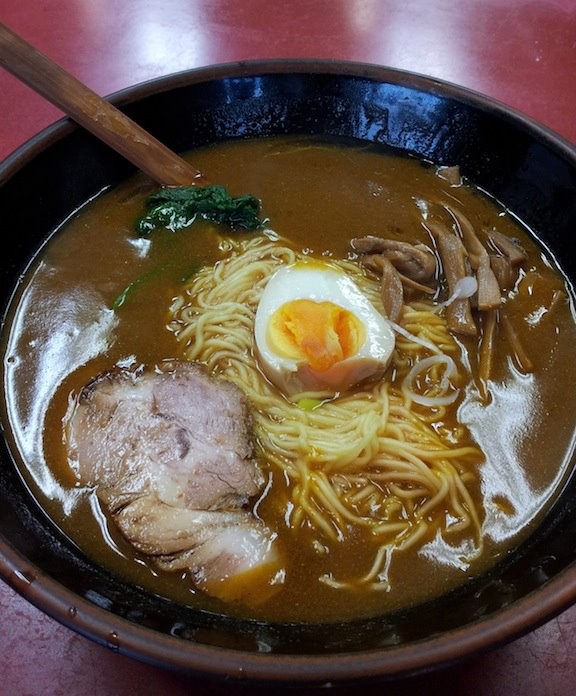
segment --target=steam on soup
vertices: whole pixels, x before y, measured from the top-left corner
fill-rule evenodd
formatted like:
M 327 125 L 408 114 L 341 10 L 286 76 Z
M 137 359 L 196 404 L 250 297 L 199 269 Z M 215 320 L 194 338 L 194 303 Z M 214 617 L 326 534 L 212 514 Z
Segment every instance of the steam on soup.
M 570 353 L 576 337 L 571 295 L 554 263 L 506 209 L 460 180 L 457 170 L 437 168 L 371 148 L 290 138 L 224 143 L 193 153 L 194 164 L 236 193 L 251 192 L 261 199 L 269 228 L 237 233 L 201 219 L 182 232 L 159 229 L 141 238 L 133 230 L 151 188 L 140 176 L 86 204 L 45 246 L 21 284 L 4 341 L 4 399 L 22 472 L 38 500 L 67 536 L 98 563 L 131 582 L 180 602 L 234 615 L 293 621 L 321 621 L 382 613 L 437 597 L 487 569 L 526 537 L 552 503 L 564 482 L 572 449 L 576 393 L 565 388 L 576 376 Z

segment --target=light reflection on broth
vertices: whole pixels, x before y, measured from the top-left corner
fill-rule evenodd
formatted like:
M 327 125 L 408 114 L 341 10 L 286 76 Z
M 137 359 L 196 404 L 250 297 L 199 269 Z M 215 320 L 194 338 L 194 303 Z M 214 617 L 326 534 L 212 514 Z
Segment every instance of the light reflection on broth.
M 140 176 L 105 194 L 81 210 L 43 250 L 41 259 L 26 276 L 5 342 L 5 397 L 16 446 L 26 464 L 21 471 L 40 503 L 69 538 L 104 567 L 153 592 L 214 611 L 280 620 L 313 621 L 372 615 L 433 598 L 485 570 L 523 539 L 554 499 L 567 473 L 564 465 L 572 451 L 576 394 L 563 387 L 574 382 L 576 368 L 570 354 L 576 334 L 570 300 L 557 301 L 557 291 L 567 292 L 561 277 L 510 215 L 485 196 L 465 186 L 453 186 L 424 165 L 364 148 L 348 148 L 286 138 L 225 144 L 193 153 L 193 164 L 236 193 L 251 192 L 260 198 L 275 233 L 298 253 L 353 265 L 357 263 L 349 241 L 372 234 L 432 245 L 421 214 L 433 203 L 442 200 L 462 210 L 479 231 L 495 227 L 506 236 L 519 237 L 529 256 L 520 280 L 509 294 L 508 315 L 535 368 L 529 375 L 518 369 L 503 331 L 497 334 L 487 401 L 479 400 L 476 338 L 454 336 L 458 362 L 472 371 L 454 411 L 459 423 L 450 414 L 431 427 L 444 437 L 462 431 L 464 444 L 479 448 L 484 456 L 466 462 L 467 486 L 482 523 L 482 555 L 473 556 L 477 543 L 468 528 L 449 538 L 442 529 L 457 521 L 457 512 L 449 512 L 443 524 L 434 518 L 419 543 L 405 552 L 392 552 L 393 538 L 380 543 L 368 529 L 343 524 L 339 540 L 327 537 L 303 514 L 294 531 L 293 473 L 274 466 L 274 457 L 261 461 L 270 484 L 257 502 L 257 514 L 279 534 L 286 556 L 286 581 L 279 595 L 251 610 L 238 603 L 226 605 L 197 591 L 186 574 L 159 571 L 134 550 L 70 471 L 62 438 L 62 423 L 72 394 L 77 394 L 96 375 L 119 365 L 148 365 L 185 358 L 186 348 L 176 340 L 168 308 L 205 268 L 229 258 L 229 233 L 201 221 L 185 232 L 158 231 L 148 240 L 135 238 L 132 223 L 141 212 L 146 186 Z M 379 552 L 379 573 L 389 581 L 384 591 L 370 591 L 360 585 L 340 589 L 318 581 L 322 577 L 353 577 L 368 572 Z M 398 362 L 384 375 L 387 380 L 404 369 Z M 115 300 L 126 290 L 123 305 L 112 311 Z M 251 235 L 239 234 L 233 244 L 247 243 Z

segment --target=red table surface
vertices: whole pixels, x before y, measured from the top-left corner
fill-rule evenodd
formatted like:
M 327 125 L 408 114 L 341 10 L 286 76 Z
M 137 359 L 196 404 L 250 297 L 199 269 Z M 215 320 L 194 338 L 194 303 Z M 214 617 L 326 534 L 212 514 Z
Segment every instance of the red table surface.
M 140 82 L 181 70 L 237 60 L 302 57 L 370 62 L 429 75 L 471 88 L 515 108 L 576 144 L 576 2 L 570 0 L 265 0 L 25 0 L 0 0 L 0 19 L 103 96 Z M 131 660 L 89 641 L 42 614 L 4 584 L 0 582 L 0 694 L 115 694 L 197 694 L 248 693 L 254 688 L 190 678 Z M 363 693 L 426 694 L 438 693 L 491 695 L 503 694 L 574 694 L 576 679 L 576 608 L 572 608 L 532 633 L 500 649 L 439 672 L 378 686 L 362 686 Z M 62 114 L 6 73 L 0 71 L 0 160 Z M 358 693 L 358 685 L 332 689 L 337 694 Z

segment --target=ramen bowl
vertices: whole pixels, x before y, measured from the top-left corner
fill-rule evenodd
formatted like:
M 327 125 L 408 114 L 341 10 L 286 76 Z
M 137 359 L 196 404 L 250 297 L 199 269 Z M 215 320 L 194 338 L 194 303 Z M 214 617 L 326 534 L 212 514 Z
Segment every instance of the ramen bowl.
M 190 673 L 263 682 L 319 683 L 397 677 L 436 668 L 503 644 L 531 630 L 570 606 L 576 599 L 576 482 L 568 475 L 553 506 L 525 541 L 482 574 L 435 600 L 382 615 L 336 622 L 276 622 L 228 616 L 178 604 L 130 583 L 93 561 L 65 536 L 37 502 L 15 464 L 16 453 L 10 443 L 8 418 L 4 412 L 0 473 L 0 573 L 6 582 L 43 612 L 86 637 L 136 659 Z M 500 104 L 459 87 L 417 75 L 374 66 L 334 62 L 284 61 L 225 65 L 181 73 L 131 88 L 113 97 L 112 101 L 169 147 L 180 152 L 228 139 L 283 135 L 326 136 L 372 143 L 442 165 L 458 164 L 463 177 L 495 198 L 530 228 L 557 261 L 570 286 L 576 276 L 572 237 L 576 224 L 576 151 L 559 137 Z M 0 277 L 4 313 L 32 256 L 72 213 L 104 189 L 117 185 L 134 171 L 130 165 L 89 134 L 65 119 L 40 134 L 6 160 L 0 170 L 0 202 L 5 230 L 18 230 L 4 250 Z

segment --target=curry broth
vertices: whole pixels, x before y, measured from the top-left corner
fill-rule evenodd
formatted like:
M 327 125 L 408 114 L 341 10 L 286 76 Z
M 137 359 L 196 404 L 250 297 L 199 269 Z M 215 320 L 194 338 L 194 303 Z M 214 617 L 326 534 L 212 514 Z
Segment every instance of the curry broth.
M 349 239 L 370 234 L 431 243 L 420 221 L 420 202 L 442 200 L 459 206 L 478 229 L 496 227 L 505 234 L 520 237 L 530 257 L 513 306 L 515 327 L 535 366 L 532 376 L 520 374 L 501 335 L 497 340 L 492 399 L 488 405 L 480 404 L 470 389 L 460 408 L 460 417 L 487 456 L 479 466 L 476 493 L 484 521 L 484 554 L 466 565 L 456 550 L 430 537 L 420 551 L 394 555 L 390 570 L 390 592 L 335 590 L 316 581 L 331 566 L 345 577 L 372 563 L 374 540 L 359 533 L 326 555 L 316 554 L 309 530 L 291 531 L 282 523 L 289 494 L 284 476 L 272 471 L 270 491 L 256 502 L 256 513 L 278 532 L 287 556 L 286 583 L 280 594 L 255 609 L 221 603 L 196 592 L 188 577 L 156 571 L 125 541 L 101 511 L 94 495 L 78 487 L 67 465 L 61 426 L 70 398 L 97 374 L 119 364 L 151 364 L 180 357 L 180 348 L 166 327 L 170 302 L 194 271 L 223 257 L 229 232 L 202 221 L 183 232 L 156 231 L 149 240 L 137 238 L 132 227 L 152 186 L 140 175 L 86 205 L 50 240 L 24 279 L 4 343 L 5 399 L 23 475 L 40 504 L 61 529 L 88 556 L 125 579 L 179 602 L 233 615 L 292 621 L 319 621 L 373 615 L 436 597 L 488 568 L 529 534 L 556 496 L 566 475 L 573 444 L 576 391 L 564 387 L 575 382 L 576 365 L 570 354 L 576 338 L 572 308 L 562 277 L 514 218 L 486 196 L 466 186 L 452 187 L 425 164 L 365 147 L 346 147 L 305 139 L 279 138 L 222 144 L 192 153 L 193 164 L 236 194 L 251 192 L 263 201 L 263 211 L 275 232 L 312 254 L 345 258 L 351 253 Z M 567 294 L 548 312 L 558 289 Z M 471 340 L 463 341 L 473 351 Z

